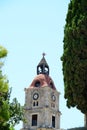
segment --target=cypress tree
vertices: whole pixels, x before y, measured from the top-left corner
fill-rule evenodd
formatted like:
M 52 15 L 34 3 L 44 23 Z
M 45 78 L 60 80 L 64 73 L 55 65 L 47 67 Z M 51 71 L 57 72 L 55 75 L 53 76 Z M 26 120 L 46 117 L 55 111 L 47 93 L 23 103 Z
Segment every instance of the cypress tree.
M 85 119 L 85 126 L 87 126 L 87 0 L 71 0 L 68 7 L 68 10 L 66 18 L 66 23 L 64 29 L 64 47 L 63 45 L 64 50 L 63 54 L 61 58 L 63 67 L 64 83 L 64 88 L 65 92 L 64 96 L 66 100 L 68 108 L 72 107 L 76 107 L 78 109 L 83 113 L 84 113 L 86 118 Z

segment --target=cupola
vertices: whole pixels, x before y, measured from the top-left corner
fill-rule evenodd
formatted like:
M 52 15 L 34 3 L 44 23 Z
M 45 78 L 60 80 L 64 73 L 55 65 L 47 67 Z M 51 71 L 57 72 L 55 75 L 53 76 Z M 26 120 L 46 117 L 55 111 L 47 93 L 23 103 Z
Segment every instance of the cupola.
M 47 86 L 55 90 L 56 90 L 56 88 L 52 79 L 49 75 L 49 67 L 46 61 L 45 57 L 45 53 L 43 53 L 43 56 L 41 60 L 37 66 L 37 75 L 32 82 L 30 86 L 30 88 L 38 88 L 47 87 Z
M 43 57 L 40 62 L 37 66 L 37 75 L 42 74 L 49 75 L 49 67 L 46 61 L 44 55 L 45 57 L 45 53 L 43 53 Z

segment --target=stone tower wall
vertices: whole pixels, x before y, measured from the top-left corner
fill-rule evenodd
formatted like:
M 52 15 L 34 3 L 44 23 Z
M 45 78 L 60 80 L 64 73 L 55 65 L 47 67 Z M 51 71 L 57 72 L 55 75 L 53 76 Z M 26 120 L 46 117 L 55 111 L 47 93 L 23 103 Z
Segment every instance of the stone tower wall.
M 52 116 L 55 116 L 55 129 L 59 129 L 60 127 L 60 119 L 59 104 L 59 92 L 57 92 L 57 91 L 50 88 L 51 87 L 46 86 L 46 87 L 39 88 L 35 88 L 31 89 L 29 88 L 25 90 L 25 113 L 26 123 L 23 124 L 24 129 L 25 128 L 28 128 L 30 130 L 36 130 L 38 128 L 42 128 L 46 127 L 47 128 L 51 128 L 52 126 Z M 32 126 L 32 115 L 33 115 L 36 114 L 38 115 L 38 122 L 37 126 Z M 39 97 L 37 101 L 38 101 L 38 106 L 33 106 L 34 99 L 33 98 L 34 93 L 38 93 L 39 95 Z M 52 99 L 52 95 L 55 95 L 56 99 L 54 102 Z

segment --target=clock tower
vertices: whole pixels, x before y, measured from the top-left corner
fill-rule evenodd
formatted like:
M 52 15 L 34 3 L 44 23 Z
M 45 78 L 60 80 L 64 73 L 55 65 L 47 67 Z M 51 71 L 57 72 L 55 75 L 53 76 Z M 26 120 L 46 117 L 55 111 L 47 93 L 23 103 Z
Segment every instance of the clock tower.
M 52 79 L 49 75 L 49 67 L 45 59 L 45 54 L 43 54 L 43 56 L 40 62 L 37 66 L 37 75 L 33 80 L 29 87 L 27 88 L 25 88 L 25 101 L 24 112 L 25 122 L 23 124 L 23 128 L 20 130 L 54 130 L 59 130 L 60 128 L 60 118 L 61 112 L 59 110 L 59 97 L 60 93 L 57 90 Z

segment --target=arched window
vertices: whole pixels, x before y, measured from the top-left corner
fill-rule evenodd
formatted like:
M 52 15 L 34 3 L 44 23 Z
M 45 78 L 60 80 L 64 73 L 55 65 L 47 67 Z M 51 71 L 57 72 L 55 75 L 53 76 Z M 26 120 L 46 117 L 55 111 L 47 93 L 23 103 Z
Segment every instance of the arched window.
M 38 106 L 38 100 L 36 103 L 36 106 Z
M 38 101 L 34 101 L 33 104 L 34 108 L 36 106 L 38 106 Z
M 33 102 L 33 106 L 35 106 L 35 102 Z

